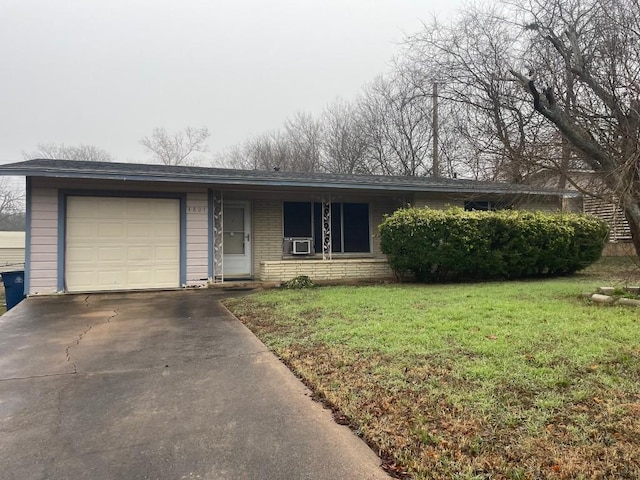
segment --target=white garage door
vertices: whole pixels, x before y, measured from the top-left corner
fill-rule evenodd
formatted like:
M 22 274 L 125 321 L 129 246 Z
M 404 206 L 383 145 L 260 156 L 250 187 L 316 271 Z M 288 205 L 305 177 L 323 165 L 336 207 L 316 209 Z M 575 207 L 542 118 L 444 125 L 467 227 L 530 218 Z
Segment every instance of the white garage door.
M 178 287 L 180 283 L 180 216 L 179 199 L 128 198 L 69 196 L 67 200 L 66 222 L 65 285 L 67 291 L 74 292 Z

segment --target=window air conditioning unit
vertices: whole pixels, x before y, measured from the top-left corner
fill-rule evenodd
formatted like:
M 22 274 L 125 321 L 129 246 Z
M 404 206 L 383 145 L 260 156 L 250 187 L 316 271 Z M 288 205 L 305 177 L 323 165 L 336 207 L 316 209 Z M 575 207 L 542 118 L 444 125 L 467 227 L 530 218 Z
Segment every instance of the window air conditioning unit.
M 312 254 L 312 239 L 292 239 L 292 248 L 291 252 L 295 255 L 308 255 Z

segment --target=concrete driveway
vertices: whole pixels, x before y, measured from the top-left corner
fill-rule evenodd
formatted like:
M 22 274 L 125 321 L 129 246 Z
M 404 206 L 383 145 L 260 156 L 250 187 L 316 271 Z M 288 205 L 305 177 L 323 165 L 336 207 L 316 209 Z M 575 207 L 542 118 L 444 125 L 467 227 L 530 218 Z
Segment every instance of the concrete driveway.
M 102 294 L 30 298 L 0 318 L 0 477 L 7 479 L 377 479 L 389 478 L 379 467 L 380 461 L 364 443 L 344 427 L 334 423 L 330 412 L 311 400 L 309 391 L 236 319 L 219 304 L 221 293 L 211 290 L 127 294 Z

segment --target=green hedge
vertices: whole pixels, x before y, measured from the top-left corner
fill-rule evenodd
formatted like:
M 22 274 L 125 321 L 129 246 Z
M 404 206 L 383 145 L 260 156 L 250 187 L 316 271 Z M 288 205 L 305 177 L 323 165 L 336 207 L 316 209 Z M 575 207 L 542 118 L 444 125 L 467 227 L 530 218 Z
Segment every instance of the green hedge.
M 591 264 L 600 257 L 608 234 L 608 227 L 605 222 L 592 216 L 560 212 L 549 213 L 508 210 L 495 212 L 465 211 L 459 208 L 439 210 L 408 208 L 399 210 L 387 217 L 379 227 L 383 252 L 387 255 L 391 267 L 397 274 L 412 273 L 418 281 L 435 281 L 493 279 L 509 279 L 533 276 L 570 274 Z

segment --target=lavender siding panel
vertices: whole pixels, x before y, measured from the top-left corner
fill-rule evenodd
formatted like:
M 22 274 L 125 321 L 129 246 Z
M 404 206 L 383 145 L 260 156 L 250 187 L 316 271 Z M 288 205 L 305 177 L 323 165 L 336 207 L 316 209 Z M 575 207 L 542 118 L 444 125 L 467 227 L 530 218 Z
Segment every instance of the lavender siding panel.
M 208 202 L 208 198 L 206 190 L 198 192 L 187 193 L 187 199 L 186 240 L 187 244 L 186 253 L 187 257 L 186 268 L 186 281 L 187 285 L 201 285 L 206 283 L 208 276 L 208 218 L 207 214 Z
M 31 224 L 31 238 L 30 275 L 29 294 L 44 294 L 55 293 L 57 289 L 57 249 L 58 189 L 37 187 L 33 185 L 31 204 L 32 211 Z

